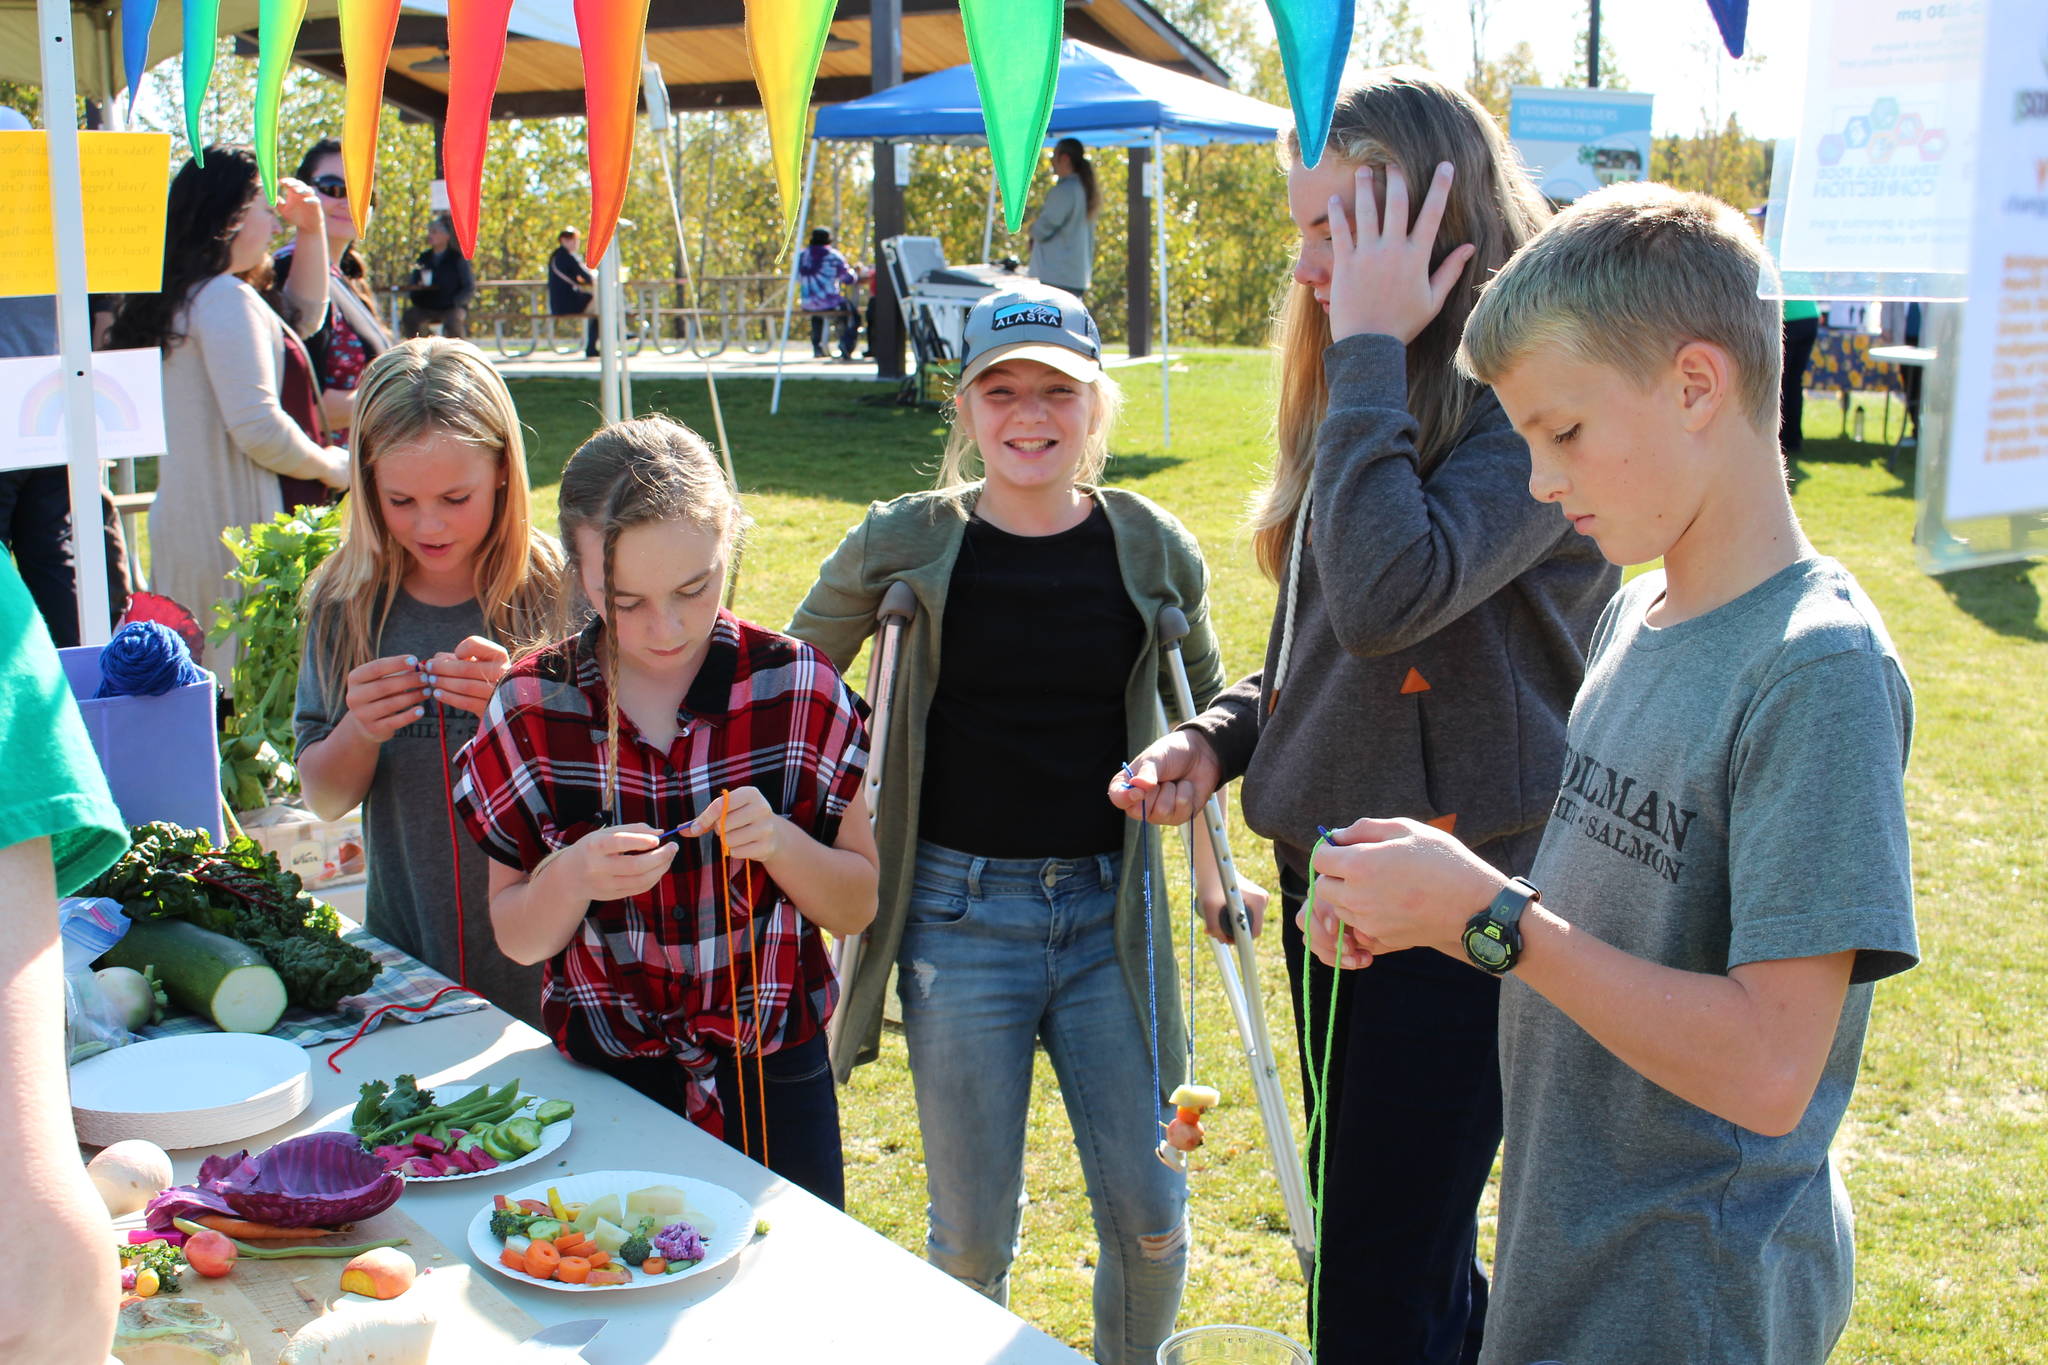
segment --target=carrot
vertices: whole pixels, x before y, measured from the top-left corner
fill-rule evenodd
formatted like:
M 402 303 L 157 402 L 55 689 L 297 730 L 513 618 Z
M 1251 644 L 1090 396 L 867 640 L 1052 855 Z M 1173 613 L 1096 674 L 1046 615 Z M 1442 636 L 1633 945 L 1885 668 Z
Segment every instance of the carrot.
M 195 1220 L 205 1227 L 233 1237 L 251 1240 L 269 1240 L 328 1237 L 337 1235 L 344 1230 L 321 1227 L 286 1227 L 231 1218 L 219 1215 L 206 1215 Z
M 611 1262 L 610 1256 L 600 1249 L 589 1254 L 588 1258 L 593 1268 L 598 1269 L 608 1266 Z
M 536 1240 L 529 1245 L 524 1258 L 524 1270 L 530 1275 L 543 1280 L 552 1279 L 562 1258 L 553 1243 Z
M 657 1256 L 649 1258 L 643 1262 L 641 1268 L 644 1273 L 651 1276 L 658 1276 L 667 1274 L 667 1263 L 665 1259 Z
M 557 1251 L 566 1256 L 578 1256 L 586 1254 L 583 1249 L 592 1245 L 584 1235 L 572 1231 L 566 1230 L 553 1241 Z
M 524 1273 L 526 1268 L 524 1258 L 522 1254 L 506 1246 L 506 1248 L 501 1249 L 501 1263 L 510 1269 Z
M 561 1258 L 555 1272 L 554 1278 L 561 1282 L 573 1284 L 584 1284 L 593 1270 L 588 1259 L 576 1256 L 566 1256 Z

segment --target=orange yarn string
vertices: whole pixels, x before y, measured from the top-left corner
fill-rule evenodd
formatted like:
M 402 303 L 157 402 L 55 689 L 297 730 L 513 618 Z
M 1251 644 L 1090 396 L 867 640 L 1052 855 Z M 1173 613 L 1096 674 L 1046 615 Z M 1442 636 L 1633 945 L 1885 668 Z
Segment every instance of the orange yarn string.
M 740 1148 L 745 1155 L 752 1156 L 748 1142 L 746 1116 L 746 1080 L 737 993 L 737 939 L 734 929 L 731 889 L 730 855 L 727 841 L 725 791 L 721 791 L 717 831 L 720 847 L 720 883 L 724 932 L 728 947 L 728 963 L 731 980 L 732 1040 L 735 1056 L 735 1074 L 739 1100 Z

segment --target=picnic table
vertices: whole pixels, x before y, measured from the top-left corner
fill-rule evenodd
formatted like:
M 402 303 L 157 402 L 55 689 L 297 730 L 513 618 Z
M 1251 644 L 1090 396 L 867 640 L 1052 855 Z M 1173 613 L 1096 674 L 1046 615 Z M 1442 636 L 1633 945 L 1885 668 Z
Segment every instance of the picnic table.
M 727 1187 L 750 1201 L 772 1228 L 715 1271 L 673 1285 L 581 1296 L 525 1285 L 476 1269 L 542 1325 L 600 1315 L 610 1322 L 583 1354 L 590 1365 L 637 1365 L 658 1360 L 753 1359 L 772 1361 L 831 1359 L 838 1365 L 944 1360 L 950 1365 L 1070 1365 L 1084 1358 L 860 1223 L 789 1183 L 616 1080 L 565 1060 L 539 1032 L 493 1007 L 370 1032 L 339 1058 L 340 1075 L 326 1064 L 332 1045 L 313 1049 L 313 1098 L 308 1109 L 284 1125 L 235 1144 L 257 1151 L 279 1140 L 343 1124 L 363 1081 L 411 1072 L 423 1087 L 454 1086 L 476 1078 L 521 1079 L 523 1090 L 575 1103 L 574 1128 L 560 1152 L 541 1165 L 493 1177 L 408 1188 L 398 1207 L 454 1253 L 467 1255 L 467 1228 L 477 1209 L 492 1197 L 555 1175 L 614 1169 L 658 1171 L 694 1177 Z M 172 1153 L 177 1181 L 191 1182 L 207 1149 Z

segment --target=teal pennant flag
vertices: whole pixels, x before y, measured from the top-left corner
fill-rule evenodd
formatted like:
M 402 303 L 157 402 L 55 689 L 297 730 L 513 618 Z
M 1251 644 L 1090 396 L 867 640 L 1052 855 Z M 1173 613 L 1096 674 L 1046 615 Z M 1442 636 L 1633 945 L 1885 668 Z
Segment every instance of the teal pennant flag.
M 1299 149 L 1304 165 L 1315 166 L 1322 155 L 1353 31 L 1354 0 L 1266 0 L 1276 29 L 1296 126 Z

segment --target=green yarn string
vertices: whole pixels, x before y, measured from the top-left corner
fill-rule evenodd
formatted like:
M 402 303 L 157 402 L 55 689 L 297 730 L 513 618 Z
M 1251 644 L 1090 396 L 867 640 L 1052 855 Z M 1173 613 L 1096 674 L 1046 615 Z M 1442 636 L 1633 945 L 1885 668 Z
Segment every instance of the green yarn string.
M 1307 1073 L 1310 1079 L 1310 1140 L 1313 1150 L 1315 1178 L 1311 1202 L 1315 1220 L 1315 1259 L 1309 1307 L 1309 1325 L 1312 1352 L 1320 1330 L 1320 1290 L 1323 1262 L 1323 1245 L 1329 1115 L 1327 1103 L 1330 1061 L 1334 1048 L 1338 992 L 1342 970 L 1333 966 L 1330 996 L 1325 1014 L 1323 1047 L 1319 1064 L 1312 1055 Z M 1317 875 L 1314 864 L 1315 853 L 1330 840 L 1325 832 L 1311 849 L 1308 882 L 1304 903 L 1303 1021 L 1305 1043 L 1313 1034 L 1315 1017 L 1312 998 L 1314 956 L 1312 946 Z

